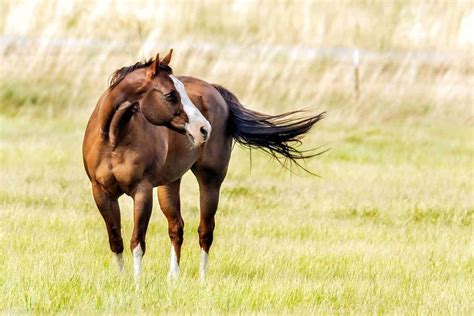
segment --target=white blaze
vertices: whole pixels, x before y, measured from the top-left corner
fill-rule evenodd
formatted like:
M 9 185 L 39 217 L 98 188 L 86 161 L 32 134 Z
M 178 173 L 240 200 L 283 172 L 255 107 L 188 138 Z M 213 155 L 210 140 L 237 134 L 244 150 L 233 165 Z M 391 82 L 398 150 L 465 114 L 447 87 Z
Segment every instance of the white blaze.
M 208 265 L 208 253 L 206 253 L 202 248 L 201 250 L 200 263 L 200 267 L 199 272 L 200 270 L 200 275 L 201 281 L 204 281 L 205 279 L 206 274 Z
M 141 271 L 142 263 L 143 251 L 139 243 L 133 250 L 134 268 L 134 274 L 135 282 L 138 282 Z
M 183 104 L 183 108 L 188 117 L 189 121 L 186 125 L 186 131 L 193 136 L 196 145 L 199 145 L 206 141 L 203 136 L 200 130 L 202 126 L 207 131 L 209 135 L 211 131 L 211 125 L 198 109 L 192 102 L 188 95 L 182 82 L 172 75 L 170 75 L 176 89 L 180 95 L 181 103 Z
M 179 267 L 177 255 L 173 245 L 171 245 L 170 262 L 170 267 L 169 276 L 174 279 L 178 277 L 180 269 Z

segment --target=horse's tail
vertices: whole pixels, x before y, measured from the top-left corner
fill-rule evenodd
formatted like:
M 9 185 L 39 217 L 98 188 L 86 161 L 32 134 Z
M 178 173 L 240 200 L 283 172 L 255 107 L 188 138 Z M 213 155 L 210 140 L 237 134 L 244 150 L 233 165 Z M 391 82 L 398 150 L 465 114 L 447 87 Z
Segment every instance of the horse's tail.
M 221 86 L 217 85 L 213 85 L 223 97 L 230 109 L 230 131 L 234 139 L 240 144 L 248 148 L 257 148 L 262 150 L 274 157 L 282 164 L 288 159 L 300 167 L 309 172 L 297 161 L 316 156 L 321 154 L 325 151 L 311 150 L 300 150 L 294 147 L 301 144 L 301 138 L 319 121 L 324 117 L 324 112 L 313 116 L 306 111 L 293 111 L 278 115 L 269 115 L 257 112 L 244 108 L 237 98 L 233 93 Z

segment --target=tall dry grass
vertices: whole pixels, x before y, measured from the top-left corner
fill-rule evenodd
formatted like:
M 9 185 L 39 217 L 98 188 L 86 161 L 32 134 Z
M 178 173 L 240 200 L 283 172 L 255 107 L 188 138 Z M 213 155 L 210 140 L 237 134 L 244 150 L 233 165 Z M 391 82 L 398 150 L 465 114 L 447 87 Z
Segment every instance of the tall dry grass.
M 235 92 L 249 106 L 271 112 L 298 107 L 309 107 L 329 111 L 331 119 L 346 123 L 405 121 L 472 123 L 473 83 L 472 45 L 474 40 L 470 26 L 474 23 L 474 10 L 470 2 L 363 1 L 316 2 L 312 1 L 133 1 L 71 1 L 5 0 L 0 5 L 0 31 L 1 39 L 0 102 L 1 110 L 10 114 L 37 113 L 76 115 L 78 111 L 87 113 L 105 87 L 108 75 L 117 68 L 174 48 L 176 53 L 172 64 L 176 73 L 196 76 L 212 82 L 218 82 Z M 352 51 L 357 48 L 361 50 L 361 98 L 354 103 Z

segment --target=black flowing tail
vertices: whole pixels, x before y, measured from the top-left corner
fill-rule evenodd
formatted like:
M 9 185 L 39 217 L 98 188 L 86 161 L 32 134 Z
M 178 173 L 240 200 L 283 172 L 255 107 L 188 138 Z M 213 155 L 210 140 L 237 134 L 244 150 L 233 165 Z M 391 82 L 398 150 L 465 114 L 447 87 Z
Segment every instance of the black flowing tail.
M 324 117 L 325 112 L 315 115 L 302 115 L 308 113 L 305 111 L 294 111 L 285 113 L 278 115 L 269 115 L 257 112 L 244 108 L 237 98 L 233 93 L 219 85 L 213 85 L 220 93 L 228 105 L 230 110 L 230 130 L 236 142 L 250 149 L 255 148 L 261 149 L 275 158 L 285 167 L 285 160 L 288 159 L 306 171 L 310 172 L 297 161 L 302 160 L 316 156 L 326 151 L 308 150 L 299 150 L 295 147 L 301 144 L 301 138 L 319 121 Z

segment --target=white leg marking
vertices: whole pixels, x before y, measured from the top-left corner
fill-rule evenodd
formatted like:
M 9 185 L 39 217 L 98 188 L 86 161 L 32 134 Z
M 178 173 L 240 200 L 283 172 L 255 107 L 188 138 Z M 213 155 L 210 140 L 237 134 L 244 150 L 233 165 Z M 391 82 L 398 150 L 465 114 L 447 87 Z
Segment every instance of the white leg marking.
M 201 248 L 200 266 L 200 275 L 201 281 L 205 281 L 206 271 L 207 273 L 208 261 L 208 253 L 207 253 L 202 249 Z
M 118 254 L 116 253 L 114 253 L 114 256 L 118 265 L 119 272 L 123 272 L 124 268 L 124 265 L 123 252 Z
M 170 262 L 170 266 L 169 277 L 173 279 L 176 279 L 179 275 L 180 269 L 179 267 L 177 255 L 173 245 L 171 245 Z
M 139 243 L 133 250 L 134 268 L 134 277 L 136 282 L 138 282 L 141 270 L 142 264 L 143 251 Z

